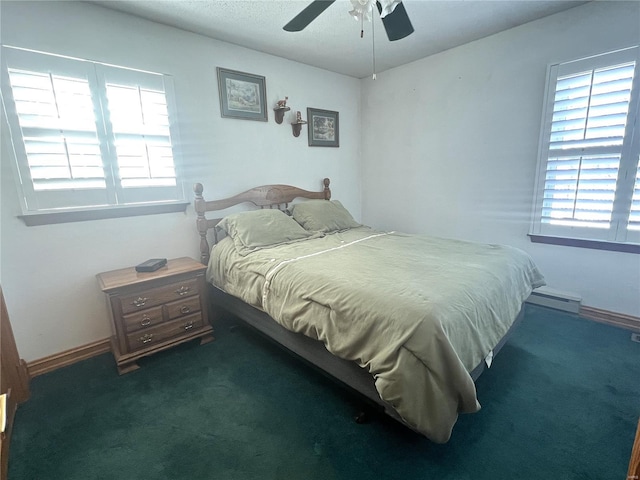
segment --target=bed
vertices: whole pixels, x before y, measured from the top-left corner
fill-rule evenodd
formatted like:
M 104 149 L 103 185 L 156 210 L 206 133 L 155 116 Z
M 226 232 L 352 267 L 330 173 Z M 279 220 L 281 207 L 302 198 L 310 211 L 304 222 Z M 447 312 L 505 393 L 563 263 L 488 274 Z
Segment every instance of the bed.
M 208 265 L 207 278 L 211 285 L 211 301 L 304 360 L 365 397 L 390 416 L 436 443 L 448 442 L 459 414 L 479 411 L 474 381 L 490 363 L 523 316 L 523 303 L 533 289 L 544 284 L 544 279 L 527 253 L 508 246 L 479 244 L 435 237 L 374 230 L 357 222 L 339 201 L 331 200 L 330 179 L 324 179 L 322 191 L 310 191 L 288 185 L 264 185 L 221 200 L 205 201 L 202 183 L 194 187 L 201 262 Z M 207 214 L 243 204 L 259 207 L 209 219 Z

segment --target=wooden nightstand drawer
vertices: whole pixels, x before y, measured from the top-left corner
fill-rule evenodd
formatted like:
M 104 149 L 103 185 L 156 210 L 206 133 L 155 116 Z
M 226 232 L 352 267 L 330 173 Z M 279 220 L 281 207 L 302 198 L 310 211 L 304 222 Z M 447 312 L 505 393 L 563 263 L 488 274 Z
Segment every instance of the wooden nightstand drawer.
M 126 314 L 169 302 L 187 296 L 199 294 L 198 283 L 197 279 L 188 279 L 183 281 L 160 287 L 146 290 L 135 294 L 121 297 L 121 306 L 123 314 Z
M 161 305 L 156 307 L 146 309 L 142 311 L 123 316 L 124 323 L 126 332 L 130 332 L 151 327 L 164 321 L 163 312 L 163 308 Z
M 204 324 L 200 312 L 197 313 L 189 316 L 183 317 L 177 320 L 159 325 L 154 327 L 132 333 L 127 335 L 127 339 L 130 350 L 136 350 L 146 348 L 170 338 L 184 335 L 187 331 L 194 330 Z
M 201 300 L 199 296 L 195 296 L 169 303 L 166 304 L 167 314 L 169 319 L 174 319 L 186 315 L 200 311 Z

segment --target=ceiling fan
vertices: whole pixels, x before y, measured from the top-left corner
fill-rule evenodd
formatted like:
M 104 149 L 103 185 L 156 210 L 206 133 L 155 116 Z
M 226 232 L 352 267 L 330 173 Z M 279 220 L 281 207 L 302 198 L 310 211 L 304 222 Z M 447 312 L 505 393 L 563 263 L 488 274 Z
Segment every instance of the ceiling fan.
M 404 38 L 414 32 L 414 30 L 403 4 L 398 0 L 351 0 L 354 10 L 348 12 L 358 20 L 370 20 L 374 3 L 380 15 L 389 40 L 394 41 Z M 331 5 L 336 0 L 314 0 L 310 4 L 288 23 L 284 27 L 284 31 L 294 32 L 301 31 L 306 27 Z

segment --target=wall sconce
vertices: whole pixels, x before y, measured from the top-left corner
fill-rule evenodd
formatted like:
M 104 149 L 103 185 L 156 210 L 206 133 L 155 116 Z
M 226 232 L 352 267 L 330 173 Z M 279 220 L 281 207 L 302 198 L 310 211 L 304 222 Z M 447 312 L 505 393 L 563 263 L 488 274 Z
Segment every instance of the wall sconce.
M 274 108 L 275 118 L 276 124 L 282 124 L 284 117 L 285 112 L 290 111 L 290 107 L 285 106 L 289 97 L 285 97 L 283 100 L 279 100 Z
M 293 136 L 295 137 L 299 137 L 301 131 L 302 125 L 306 124 L 309 122 L 302 120 L 302 116 L 300 111 L 296 111 L 296 118 L 295 122 L 292 122 Z

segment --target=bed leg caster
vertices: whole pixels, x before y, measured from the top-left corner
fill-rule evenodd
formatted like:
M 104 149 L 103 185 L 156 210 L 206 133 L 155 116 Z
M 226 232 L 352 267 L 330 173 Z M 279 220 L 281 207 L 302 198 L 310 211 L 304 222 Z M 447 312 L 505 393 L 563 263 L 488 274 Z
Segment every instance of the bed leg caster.
M 354 421 L 358 424 L 363 424 L 368 422 L 369 420 L 369 416 L 366 411 L 365 413 L 364 411 L 359 411 L 354 417 Z

